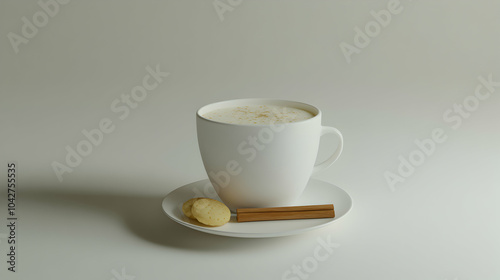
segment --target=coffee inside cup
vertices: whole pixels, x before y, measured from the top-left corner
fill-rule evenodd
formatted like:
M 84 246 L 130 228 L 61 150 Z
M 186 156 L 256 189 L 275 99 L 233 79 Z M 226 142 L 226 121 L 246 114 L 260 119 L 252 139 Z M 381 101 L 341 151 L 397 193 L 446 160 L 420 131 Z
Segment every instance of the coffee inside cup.
M 315 115 L 305 110 L 291 107 L 272 105 L 246 105 L 244 106 L 230 107 L 217 109 L 204 114 L 203 117 L 214 121 L 235 124 L 251 124 L 262 125 L 278 123 L 289 123 L 296 122 L 312 118 Z

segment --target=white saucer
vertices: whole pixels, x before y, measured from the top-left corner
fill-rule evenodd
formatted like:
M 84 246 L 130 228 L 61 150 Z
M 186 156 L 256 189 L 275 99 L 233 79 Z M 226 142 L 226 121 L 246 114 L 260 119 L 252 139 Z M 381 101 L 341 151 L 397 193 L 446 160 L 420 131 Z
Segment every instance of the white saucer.
M 206 188 L 209 183 L 208 179 L 182 186 L 171 192 L 162 200 L 162 207 L 164 211 L 171 219 L 180 224 L 196 230 L 216 235 L 246 238 L 255 238 L 274 237 L 292 235 L 319 228 L 335 222 L 347 214 L 352 207 L 352 200 L 348 193 L 333 184 L 313 179 L 310 180 L 304 192 L 297 203 L 299 205 L 334 204 L 335 218 L 270 221 L 248 222 L 238 223 L 236 220 L 236 215 L 232 214 L 231 220 L 225 225 L 218 227 L 211 227 L 205 226 L 198 222 L 185 216 L 182 211 L 182 204 L 189 199 L 200 196 L 199 193 L 207 193 Z M 212 198 L 220 200 L 217 196 Z

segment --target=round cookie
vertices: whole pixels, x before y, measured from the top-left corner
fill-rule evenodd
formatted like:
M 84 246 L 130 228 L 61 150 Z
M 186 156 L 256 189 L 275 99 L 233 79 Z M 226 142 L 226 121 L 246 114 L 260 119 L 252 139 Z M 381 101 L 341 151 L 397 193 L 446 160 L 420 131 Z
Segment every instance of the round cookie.
M 193 216 L 201 223 L 211 226 L 221 226 L 227 223 L 230 219 L 231 214 L 229 209 L 226 205 L 219 201 L 213 199 L 205 198 L 200 198 L 193 203 L 191 210 Z
M 193 219 L 197 219 L 192 215 L 192 211 L 191 210 L 193 205 L 195 201 L 199 200 L 201 198 L 193 198 L 191 199 L 190 199 L 183 204 L 182 209 L 183 213 L 189 218 Z

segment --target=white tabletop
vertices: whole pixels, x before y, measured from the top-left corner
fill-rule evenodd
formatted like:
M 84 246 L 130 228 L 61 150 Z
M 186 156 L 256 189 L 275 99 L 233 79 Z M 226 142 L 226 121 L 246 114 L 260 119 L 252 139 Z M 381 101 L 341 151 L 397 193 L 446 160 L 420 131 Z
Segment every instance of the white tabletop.
M 363 279 L 499 279 L 500 245 L 499 197 L 500 135 L 500 58 L 498 34 L 500 3 L 492 1 L 239 1 L 79 1 L 43 0 L 35 1 L 1 1 L 0 6 L 0 238 L 0 279 L 23 279 Z M 320 107 L 324 125 L 337 127 L 344 135 L 345 147 L 340 160 L 314 178 L 339 186 L 350 194 L 354 202 L 353 210 L 336 223 L 305 233 L 284 237 L 248 239 L 217 236 L 189 229 L 169 219 L 161 209 L 162 198 L 178 187 L 207 178 L 197 146 L 194 111 L 210 102 L 247 97 L 267 97 L 301 101 Z M 8 173 L 16 173 L 16 196 L 13 216 L 8 213 Z M 319 160 L 329 155 L 329 136 L 320 143 Z M 90 147 L 82 142 L 97 129 L 104 131 Z M 86 154 L 79 159 L 68 151 L 79 148 Z M 14 246 L 14 263 L 9 263 L 10 246 Z M 15 163 L 15 170 L 8 171 L 8 163 Z

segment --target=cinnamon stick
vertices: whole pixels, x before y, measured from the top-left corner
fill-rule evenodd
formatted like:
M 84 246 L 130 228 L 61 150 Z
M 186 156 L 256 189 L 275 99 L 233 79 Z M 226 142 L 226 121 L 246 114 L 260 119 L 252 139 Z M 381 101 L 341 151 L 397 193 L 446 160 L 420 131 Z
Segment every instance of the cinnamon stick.
M 237 221 L 240 222 L 261 221 L 278 220 L 303 219 L 324 218 L 334 218 L 335 216 L 334 208 L 333 204 L 327 204 L 325 205 L 317 205 L 299 206 L 281 207 L 259 208 L 247 208 L 237 209 Z

